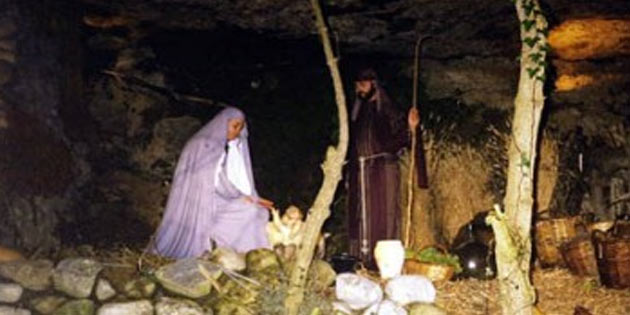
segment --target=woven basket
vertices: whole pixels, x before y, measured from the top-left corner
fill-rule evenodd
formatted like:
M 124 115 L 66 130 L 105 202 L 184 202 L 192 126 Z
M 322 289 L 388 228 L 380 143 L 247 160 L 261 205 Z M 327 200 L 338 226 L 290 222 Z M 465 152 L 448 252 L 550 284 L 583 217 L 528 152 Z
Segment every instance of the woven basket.
M 560 218 L 537 221 L 536 228 L 536 232 L 535 243 L 537 252 L 537 256 L 540 262 L 543 267 L 561 266 L 565 266 L 559 247 L 560 245 L 573 239 L 576 235 L 576 217 L 572 217 L 568 218 Z
M 434 282 L 445 281 L 451 279 L 454 274 L 454 267 L 449 265 L 437 264 L 422 262 L 415 259 L 406 259 L 403 268 L 403 272 L 406 274 L 417 274 L 425 276 Z
M 603 236 L 595 232 L 594 237 L 594 241 L 596 252 L 597 261 L 601 282 L 605 285 L 614 288 L 630 288 L 630 237 L 616 237 L 611 233 Z
M 579 236 L 568 242 L 562 244 L 560 248 L 564 262 L 570 271 L 575 274 L 581 276 L 593 276 L 598 277 L 599 275 L 595 253 L 592 241 L 589 236 L 583 235 L 585 236 Z

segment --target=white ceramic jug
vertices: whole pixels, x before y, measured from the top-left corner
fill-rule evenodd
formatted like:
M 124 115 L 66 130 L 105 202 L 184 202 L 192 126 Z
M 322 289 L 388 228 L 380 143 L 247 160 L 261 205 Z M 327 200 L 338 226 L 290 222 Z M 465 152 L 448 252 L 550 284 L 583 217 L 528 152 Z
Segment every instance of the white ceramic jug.
M 380 273 L 381 278 L 386 279 L 392 278 L 401 274 L 405 258 L 405 251 L 401 241 L 399 240 L 382 240 L 377 242 L 374 252 L 374 256 Z

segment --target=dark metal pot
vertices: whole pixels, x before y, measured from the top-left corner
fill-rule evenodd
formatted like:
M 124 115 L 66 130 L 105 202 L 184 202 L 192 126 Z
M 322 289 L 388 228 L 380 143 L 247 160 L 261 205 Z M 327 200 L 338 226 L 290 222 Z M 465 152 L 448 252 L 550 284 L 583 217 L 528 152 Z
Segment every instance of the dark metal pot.
M 357 257 L 349 255 L 348 253 L 343 253 L 336 255 L 332 256 L 330 262 L 335 272 L 339 273 L 350 272 L 354 272 L 356 266 L 359 261 Z

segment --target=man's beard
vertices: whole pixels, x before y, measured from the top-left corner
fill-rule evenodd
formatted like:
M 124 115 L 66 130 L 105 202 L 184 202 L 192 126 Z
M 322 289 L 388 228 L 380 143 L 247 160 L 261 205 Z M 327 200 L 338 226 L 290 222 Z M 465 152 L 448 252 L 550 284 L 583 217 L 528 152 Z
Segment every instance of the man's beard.
M 368 92 L 360 92 L 359 91 L 358 96 L 361 101 L 369 101 L 372 99 L 376 92 L 376 90 L 375 88 L 371 88 Z

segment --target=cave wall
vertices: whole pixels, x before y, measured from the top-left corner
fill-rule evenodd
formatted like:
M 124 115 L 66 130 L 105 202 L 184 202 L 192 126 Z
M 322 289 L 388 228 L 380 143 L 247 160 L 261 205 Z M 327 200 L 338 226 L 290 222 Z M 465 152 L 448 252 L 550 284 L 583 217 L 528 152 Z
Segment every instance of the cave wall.
M 261 36 L 246 44 L 253 33 L 227 33 L 217 37 L 207 36 L 216 23 L 195 24 L 200 31 L 195 38 L 189 24 L 176 24 L 188 29 L 173 31 L 164 18 L 157 22 L 146 16 L 133 17 L 109 13 L 102 16 L 87 14 L 62 1 L 34 1 L 0 0 L 0 153 L 0 194 L 0 244 L 30 250 L 55 248 L 61 243 L 145 243 L 159 222 L 177 157 L 186 140 L 223 105 L 222 100 L 246 109 L 251 127 L 254 165 L 261 192 L 284 206 L 293 202 L 304 208 L 309 205 L 320 182 L 319 166 L 325 145 L 335 140 L 334 106 L 329 78 L 318 42 L 312 38 L 303 39 L 304 45 L 291 46 L 292 36 L 283 41 Z M 490 29 L 453 17 L 446 24 L 451 25 L 459 36 L 426 42 L 426 58 L 421 59 L 421 107 L 426 128 L 435 133 L 453 136 L 452 123 L 466 139 L 445 141 L 459 149 L 469 147 L 483 153 L 483 138 L 490 143 L 488 111 L 499 112 L 504 122 L 511 112 L 519 71 L 515 45 L 493 39 Z M 563 140 L 580 128 L 588 138 L 590 151 L 585 151 L 587 171 L 578 180 L 597 182 L 598 205 L 605 203 L 606 178 L 627 163 L 629 96 L 626 86 L 630 80 L 628 55 L 609 54 L 572 61 L 553 55 L 545 127 L 558 132 Z M 385 22 L 389 17 L 331 17 L 332 26 L 339 29 L 342 71 L 348 83 L 360 64 L 380 67 L 386 86 L 401 107 L 409 104 L 413 61 L 407 56 L 413 22 L 439 25 L 439 18 L 424 10 L 421 20 L 410 14 L 407 22 L 391 27 Z M 484 210 L 500 198 L 501 178 L 494 175 L 496 161 L 484 155 L 484 173 L 489 183 L 474 182 L 475 173 L 461 174 L 483 193 L 472 194 L 472 189 L 460 189 L 467 195 L 459 199 L 479 202 L 474 208 L 461 207 L 466 214 Z M 548 179 L 541 208 L 567 207 L 566 194 L 554 191 L 556 182 Z M 517 27 L 505 17 L 513 9 L 507 4 L 492 10 L 502 15 L 505 37 L 513 40 L 516 36 L 506 31 Z M 300 27 L 300 36 L 307 36 L 310 26 L 299 19 L 284 21 Z M 176 91 L 200 97 L 204 102 L 186 101 Z M 463 222 L 447 223 L 449 239 Z M 438 196 L 433 205 L 446 209 L 453 206 Z M 476 28 L 477 38 L 465 40 L 468 28 Z M 435 179 L 452 177 L 437 168 Z M 260 24 L 235 23 L 242 27 L 256 29 Z M 342 211 L 344 206 L 341 196 L 333 206 Z M 242 15 L 232 12 L 225 19 L 243 19 Z M 565 159 L 575 167 L 575 158 L 569 155 Z M 180 15 L 196 16 L 193 9 Z M 372 51 L 356 47 L 370 44 Z M 550 174 L 564 172 L 561 167 Z
M 67 136 L 62 117 L 63 111 L 78 106 L 80 91 L 71 86 L 69 77 L 76 76 L 82 72 L 77 60 L 68 58 L 67 53 L 71 50 L 78 50 L 78 38 L 72 30 L 71 16 L 62 14 L 64 10 L 51 1 L 37 2 L 36 6 L 31 1 L 3 0 L 0 4 L 0 141 L 0 168 L 3 172 L 0 181 L 0 245 L 19 248 L 26 252 L 32 252 L 36 250 L 51 250 L 60 243 L 56 231 L 58 223 L 70 214 L 69 207 L 74 184 L 82 175 L 79 167 L 81 158 Z

